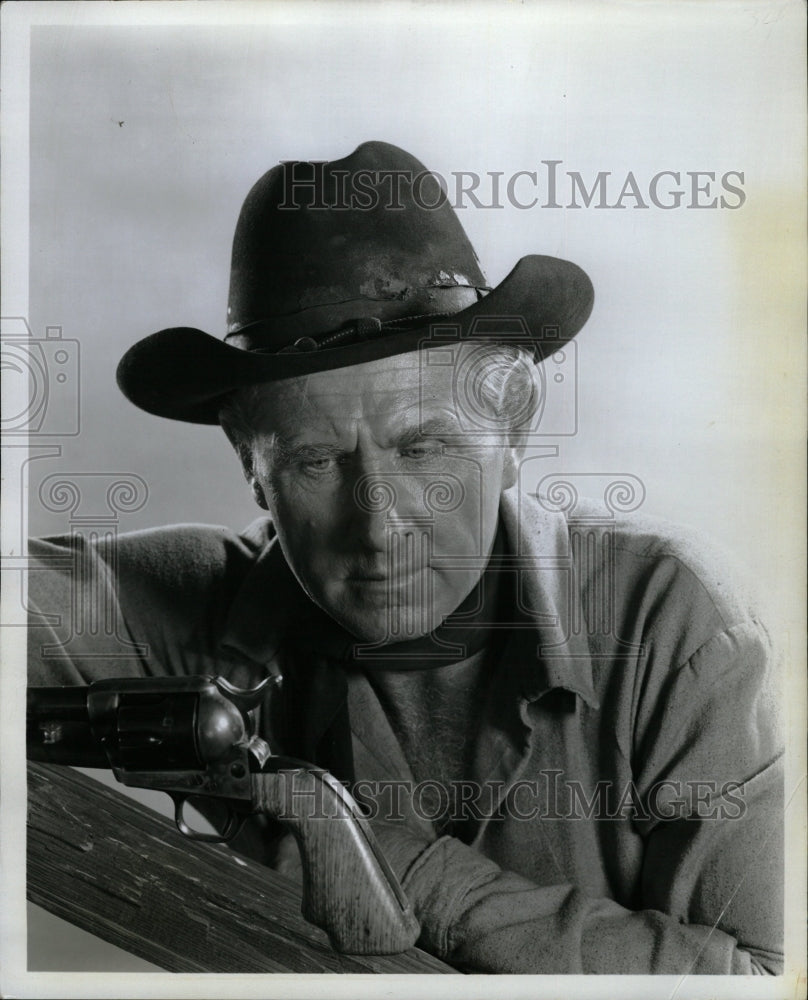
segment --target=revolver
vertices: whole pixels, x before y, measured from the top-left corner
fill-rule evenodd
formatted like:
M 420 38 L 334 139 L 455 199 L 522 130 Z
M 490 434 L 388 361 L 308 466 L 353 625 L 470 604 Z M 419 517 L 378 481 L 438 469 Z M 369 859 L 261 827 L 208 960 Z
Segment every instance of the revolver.
M 252 689 L 240 689 L 221 676 L 195 676 L 105 679 L 80 687 L 29 687 L 27 697 L 27 757 L 34 761 L 94 768 L 109 768 L 123 785 L 164 791 L 173 798 L 175 824 L 182 835 L 196 840 L 229 841 L 237 834 L 247 817 L 260 812 L 277 819 L 292 831 L 300 852 L 303 874 L 302 916 L 325 931 L 336 951 L 358 954 L 393 954 L 412 947 L 421 931 L 406 896 L 376 842 L 372 830 L 348 791 L 329 772 L 298 759 L 273 753 L 268 743 L 256 734 L 254 709 L 281 682 L 279 677 L 268 677 Z M 184 810 L 190 797 L 221 803 L 228 815 L 220 835 L 194 831 L 188 824 Z

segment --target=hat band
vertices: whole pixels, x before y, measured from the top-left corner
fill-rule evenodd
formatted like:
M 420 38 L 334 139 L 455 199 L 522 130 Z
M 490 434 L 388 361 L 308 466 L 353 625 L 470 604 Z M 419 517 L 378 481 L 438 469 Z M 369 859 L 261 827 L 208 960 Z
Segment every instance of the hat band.
M 431 317 L 440 318 L 464 310 L 484 297 L 490 289 L 483 287 L 455 286 L 443 288 L 418 289 L 401 299 L 374 299 L 363 297 L 258 320 L 231 330 L 224 339 L 229 345 L 248 351 L 264 353 L 282 353 L 300 339 L 312 340 L 318 346 L 340 346 L 351 338 L 349 327 L 355 327 L 364 319 L 381 324 L 381 330 L 402 330 L 410 322 L 422 323 Z M 358 339 L 366 339 L 380 331 L 375 326 L 357 328 Z

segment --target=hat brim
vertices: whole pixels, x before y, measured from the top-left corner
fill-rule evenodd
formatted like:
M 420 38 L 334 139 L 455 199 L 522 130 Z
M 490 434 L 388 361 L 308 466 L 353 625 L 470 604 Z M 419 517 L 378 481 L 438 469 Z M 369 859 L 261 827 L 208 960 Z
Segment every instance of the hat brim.
M 139 408 L 160 417 L 202 424 L 217 424 L 224 397 L 239 388 L 368 362 L 425 347 L 446 341 L 518 343 L 534 351 L 539 361 L 572 339 L 590 317 L 595 293 L 588 275 L 579 266 L 560 258 L 532 255 L 523 257 L 500 284 L 481 300 L 447 318 L 437 317 L 414 329 L 382 334 L 370 340 L 303 353 L 268 354 L 240 349 L 195 328 L 164 329 L 136 343 L 123 357 L 117 369 L 117 382 L 124 395 Z

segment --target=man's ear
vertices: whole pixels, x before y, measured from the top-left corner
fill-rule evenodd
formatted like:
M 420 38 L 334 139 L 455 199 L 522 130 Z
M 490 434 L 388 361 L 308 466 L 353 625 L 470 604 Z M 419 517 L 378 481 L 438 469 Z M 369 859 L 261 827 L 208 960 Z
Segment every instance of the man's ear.
M 254 475 L 249 477 L 249 481 L 255 501 L 259 507 L 264 510 L 268 510 L 268 506 L 263 488 L 262 488 Z
M 515 441 L 511 439 L 505 442 L 503 453 L 502 490 L 507 490 L 517 484 L 519 476 L 519 472 L 526 447 L 525 441 Z
M 264 491 L 256 477 L 254 469 L 254 455 L 252 445 L 240 434 L 235 429 L 228 420 L 221 420 L 222 427 L 228 439 L 237 453 L 241 464 L 243 474 L 252 491 L 255 501 L 261 509 L 269 510 Z

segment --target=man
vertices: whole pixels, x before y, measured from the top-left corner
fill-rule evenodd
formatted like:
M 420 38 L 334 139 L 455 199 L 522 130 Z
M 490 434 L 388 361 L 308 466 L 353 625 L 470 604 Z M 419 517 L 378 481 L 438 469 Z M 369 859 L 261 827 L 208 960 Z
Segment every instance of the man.
M 108 673 L 222 673 L 245 687 L 271 672 L 284 675 L 283 700 L 262 713 L 261 728 L 275 746 L 334 771 L 366 803 L 375 831 L 422 924 L 420 945 L 468 972 L 776 973 L 782 964 L 781 757 L 773 710 L 770 643 L 753 605 L 737 594 L 697 540 L 658 522 L 614 515 L 614 506 L 520 492 L 519 463 L 544 399 L 541 362 L 564 347 L 587 320 L 593 301 L 591 282 L 577 266 L 551 257 L 525 257 L 496 289 L 488 288 L 471 246 L 434 180 L 413 157 L 385 143 L 366 143 L 345 159 L 327 164 L 282 163 L 259 180 L 244 203 L 233 245 L 228 332 L 224 342 L 194 329 L 166 329 L 133 346 L 120 364 L 119 385 L 134 404 L 163 417 L 224 426 L 257 502 L 269 514 L 238 535 L 224 528 L 181 526 L 120 537 L 114 547 L 84 544 L 79 580 L 55 572 L 31 574 L 33 611 L 48 613 L 91 598 L 115 608 L 121 636 L 142 651 L 128 660 L 98 660 L 99 638 L 71 636 L 32 628 L 31 683 L 82 683 Z M 244 836 L 238 848 L 290 872 L 296 855 L 269 823 Z M 70 543 L 56 538 L 31 545 L 46 563 Z

